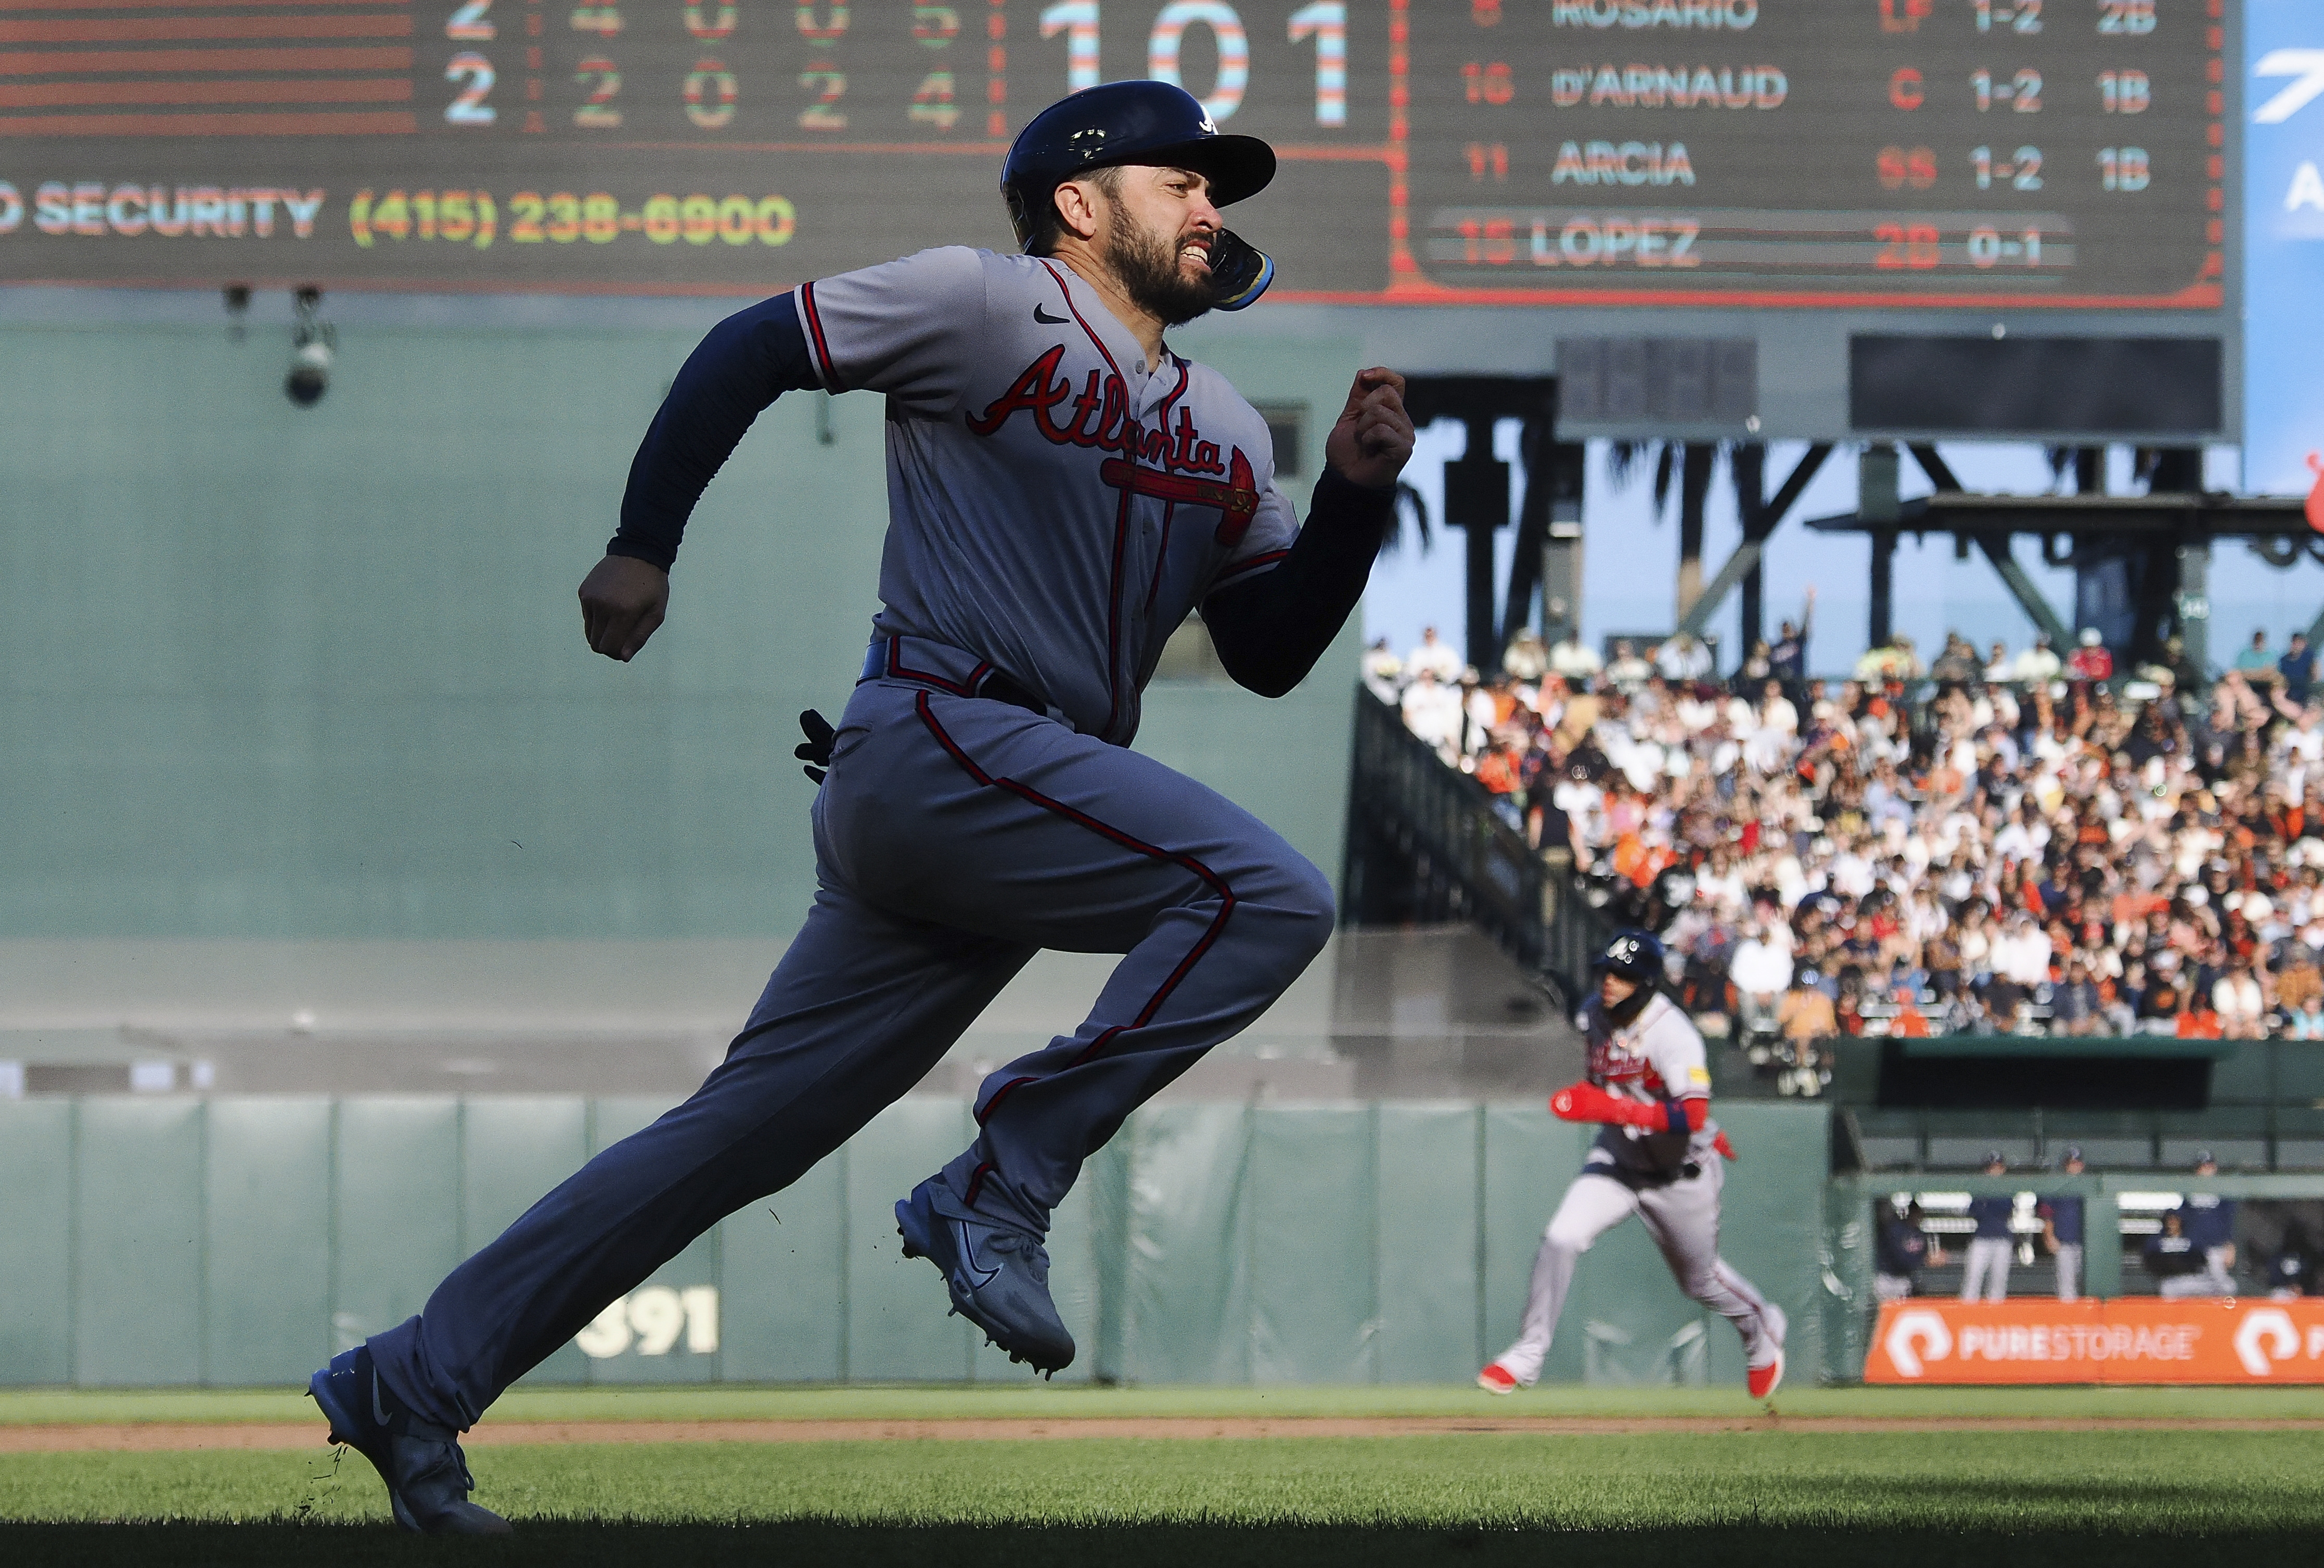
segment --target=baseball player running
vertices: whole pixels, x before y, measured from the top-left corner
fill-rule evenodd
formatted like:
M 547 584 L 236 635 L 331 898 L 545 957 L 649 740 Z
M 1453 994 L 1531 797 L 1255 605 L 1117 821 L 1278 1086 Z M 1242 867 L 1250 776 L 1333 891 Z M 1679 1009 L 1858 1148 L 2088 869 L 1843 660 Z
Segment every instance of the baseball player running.
M 617 535 L 579 590 L 590 648 L 627 661 L 662 623 L 682 529 L 699 494 L 761 410 L 788 389 L 883 393 L 890 512 L 872 644 L 836 729 L 805 715 L 819 889 L 807 919 L 723 1063 L 687 1102 L 592 1160 L 441 1283 L 420 1315 L 333 1360 L 310 1383 L 334 1433 L 380 1469 L 407 1528 L 498 1533 L 506 1523 L 476 1504 L 457 1440 L 506 1388 L 723 1216 L 792 1182 L 922 1077 L 1038 948 L 1125 955 L 1080 1027 L 986 1078 L 975 1100 L 976 1141 L 895 1205 L 905 1253 L 934 1261 L 954 1305 L 1014 1358 L 1052 1373 L 1075 1354 L 1049 1296 L 1044 1239 L 1054 1207 L 1130 1111 L 1266 1010 L 1320 951 L 1333 922 L 1330 883 L 1274 832 L 1217 793 L 1127 749 L 1166 640 L 1198 604 L 1228 673 L 1266 696 L 1291 690 L 1329 644 L 1362 593 L 1414 437 L 1394 372 L 1360 372 L 1331 432 L 1305 528 L 1275 483 L 1265 422 L 1219 374 L 1171 351 L 1166 328 L 1258 298 L 1272 263 L 1223 227 L 1219 209 L 1264 188 L 1276 161 L 1263 141 L 1221 134 L 1195 100 L 1174 86 L 1130 81 L 1086 89 L 1037 115 L 1008 154 L 1002 181 L 1023 254 L 942 248 L 806 285 L 722 322 L 681 370 L 633 462 Z
M 1719 1198 L 1731 1147 L 1708 1114 L 1710 1081 L 1702 1039 L 1683 1010 L 1655 988 L 1665 970 L 1665 949 L 1655 935 L 1626 930 L 1612 937 L 1595 964 L 1600 984 L 1582 1014 L 1589 1045 L 1589 1078 L 1553 1095 L 1549 1107 L 1561 1120 L 1602 1124 L 1602 1130 L 1547 1228 L 1535 1262 L 1520 1338 L 1479 1374 L 1478 1384 L 1490 1394 L 1508 1394 L 1538 1380 L 1579 1259 L 1600 1236 L 1635 1213 L 1645 1225 L 1684 1293 L 1733 1322 L 1745 1342 L 1748 1393 L 1757 1399 L 1772 1396 L 1783 1378 L 1786 1316 L 1718 1255 Z

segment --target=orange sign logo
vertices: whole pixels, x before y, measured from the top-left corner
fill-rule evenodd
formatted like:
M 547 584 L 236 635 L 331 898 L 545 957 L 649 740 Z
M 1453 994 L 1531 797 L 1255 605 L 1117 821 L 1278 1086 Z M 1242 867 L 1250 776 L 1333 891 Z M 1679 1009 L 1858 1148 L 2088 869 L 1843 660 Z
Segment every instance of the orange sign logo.
M 2311 528 L 2320 533 L 2324 533 L 2324 456 L 2312 451 L 2306 457 L 2307 465 L 2317 476 L 2317 481 L 2307 500 L 2305 507 L 2306 518 Z
M 2324 1300 L 2161 1299 L 2133 1297 L 2063 1303 L 2034 1298 L 1989 1304 L 1927 1299 L 1883 1305 L 1863 1373 L 1868 1384 L 2324 1384 Z

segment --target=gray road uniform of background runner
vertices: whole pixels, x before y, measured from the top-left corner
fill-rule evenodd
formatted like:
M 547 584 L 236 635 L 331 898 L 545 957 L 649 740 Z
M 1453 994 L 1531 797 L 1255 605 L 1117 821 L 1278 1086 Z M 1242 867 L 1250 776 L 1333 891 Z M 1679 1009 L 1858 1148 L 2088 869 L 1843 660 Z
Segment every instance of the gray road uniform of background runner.
M 953 247 L 819 281 L 734 318 L 696 353 L 771 365 L 738 421 L 684 372 L 641 455 L 613 550 L 668 564 L 694 496 L 780 384 L 884 392 L 890 512 L 872 641 L 812 812 L 819 889 L 810 913 L 724 1060 L 687 1102 L 598 1157 L 444 1281 L 421 1316 L 369 1342 L 383 1378 L 425 1418 L 466 1429 L 503 1388 L 722 1216 L 791 1182 L 923 1076 L 1038 947 L 1126 954 L 1082 1025 L 991 1075 L 977 1095 L 978 1139 L 945 1168 L 939 1203 L 1038 1237 L 1080 1169 L 1132 1109 L 1269 1006 L 1320 951 L 1333 924 L 1331 884 L 1273 831 L 1218 793 L 1131 751 L 1142 686 L 1190 608 L 1258 575 L 1298 586 L 1293 507 L 1275 486 L 1266 425 L 1221 375 L 1169 354 L 1155 365 L 1085 281 L 1061 262 Z M 1326 470 L 1306 533 L 1323 540 L 1354 519 L 1373 530 L 1335 577 L 1329 622 L 1294 640 L 1314 647 L 1280 684 L 1296 681 L 1355 601 L 1391 501 Z M 659 528 L 632 528 L 642 473 L 674 464 L 692 474 Z M 1034 706 L 993 698 L 996 677 Z M 794 781 L 766 781 L 774 811 Z
M 1548 1226 L 1536 1259 L 1520 1336 L 1496 1361 L 1525 1387 L 1537 1381 L 1569 1290 L 1577 1260 L 1602 1234 L 1635 1213 L 1646 1228 L 1684 1294 L 1730 1320 L 1742 1335 L 1748 1360 L 1756 1366 L 1773 1354 L 1775 1333 L 1769 1305 L 1749 1282 L 1718 1256 L 1719 1200 L 1725 1162 L 1716 1150 L 1717 1124 L 1706 1118 L 1702 1127 L 1685 1136 L 1604 1126 Z M 1590 1050 L 1590 1082 L 1609 1093 L 1648 1103 L 1708 1098 L 1710 1081 L 1702 1039 L 1682 1009 L 1657 992 L 1627 1028 L 1613 1027 L 1599 997 L 1592 995 L 1582 1013 Z

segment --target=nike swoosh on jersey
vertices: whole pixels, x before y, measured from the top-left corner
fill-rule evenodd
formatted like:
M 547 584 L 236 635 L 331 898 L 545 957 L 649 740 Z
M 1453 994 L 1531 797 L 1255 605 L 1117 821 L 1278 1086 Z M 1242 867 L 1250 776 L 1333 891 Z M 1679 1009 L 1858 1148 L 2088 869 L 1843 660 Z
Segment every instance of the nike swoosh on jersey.
M 1052 325 L 1065 325 L 1069 318 L 1047 315 L 1042 305 L 1037 304 L 1033 309 L 1033 316 L 1037 322 Z

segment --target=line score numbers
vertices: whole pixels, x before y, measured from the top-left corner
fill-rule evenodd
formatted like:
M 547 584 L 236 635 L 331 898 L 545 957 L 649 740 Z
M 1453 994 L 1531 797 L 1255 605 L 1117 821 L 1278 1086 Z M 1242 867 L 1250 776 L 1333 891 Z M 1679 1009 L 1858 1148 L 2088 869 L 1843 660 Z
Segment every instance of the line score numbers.
M 810 0 L 748 7 L 734 0 L 627 0 L 553 6 L 542 0 L 461 0 L 445 23 L 444 37 L 458 46 L 441 73 L 453 90 L 441 113 L 445 125 L 467 131 L 514 125 L 522 131 L 615 131 L 632 125 L 638 106 L 622 62 L 645 51 L 659 69 L 649 73 L 696 131 L 718 132 L 735 125 L 737 108 L 748 97 L 782 97 L 790 125 L 815 137 L 864 130 L 853 51 L 875 24 L 883 79 L 893 74 L 892 23 L 908 12 L 909 48 L 922 58 L 906 78 L 910 133 L 945 136 L 964 124 L 999 140 L 1014 127 L 998 106 L 1006 100 L 1011 22 L 1002 0 L 888 5 L 874 0 Z M 1231 120 L 1252 89 L 1253 39 L 1243 12 L 1228 0 L 1170 0 L 1153 14 L 1143 40 L 1142 76 L 1188 88 L 1216 123 Z M 1038 74 L 1055 72 L 1056 88 L 1038 87 L 1026 97 L 1035 103 L 1101 83 L 1112 18 L 1130 7 L 1092 0 L 1052 0 L 1031 15 L 1046 56 Z M 1313 123 L 1323 129 L 1348 125 L 1348 0 L 1309 0 L 1281 18 L 1286 42 L 1311 51 Z M 546 110 L 552 73 L 545 43 L 551 32 L 586 35 L 589 44 L 557 87 L 567 107 Z M 521 61 L 521 115 L 503 115 L 506 69 Z M 1209 79 L 1188 81 L 1187 65 L 1199 40 Z M 980 97 L 994 107 L 979 122 L 964 106 Z M 503 16 L 516 11 L 518 38 L 503 35 Z

